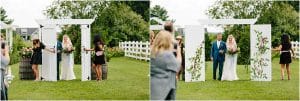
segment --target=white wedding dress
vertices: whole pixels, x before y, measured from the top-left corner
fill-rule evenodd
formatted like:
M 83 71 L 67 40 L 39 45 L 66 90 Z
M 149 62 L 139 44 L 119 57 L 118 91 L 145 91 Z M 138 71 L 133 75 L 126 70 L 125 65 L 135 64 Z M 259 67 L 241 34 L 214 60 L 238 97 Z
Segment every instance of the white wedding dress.
M 73 69 L 74 64 L 73 53 L 62 53 L 62 60 L 61 75 L 61 80 L 71 80 L 76 79 Z
M 223 68 L 222 78 L 221 79 L 222 81 L 226 80 L 229 81 L 238 80 L 237 73 L 236 74 L 237 60 L 237 54 L 232 55 L 227 53 L 225 55 L 225 60 Z M 227 46 L 227 50 L 234 48 L 236 48 L 236 46 Z

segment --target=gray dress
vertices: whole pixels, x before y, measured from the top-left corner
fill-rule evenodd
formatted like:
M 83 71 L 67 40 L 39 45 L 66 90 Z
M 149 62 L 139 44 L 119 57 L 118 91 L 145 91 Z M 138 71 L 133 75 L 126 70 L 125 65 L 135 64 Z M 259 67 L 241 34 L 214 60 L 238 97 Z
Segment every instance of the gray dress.
M 7 91 L 7 88 L 6 88 L 4 83 L 5 71 L 9 63 L 9 59 L 5 58 L 2 54 L 1 57 L 1 63 L 0 74 L 1 82 L 0 80 L 1 84 L 0 88 L 1 92 L 1 98 L 0 99 L 3 100 L 7 100 L 7 93 L 6 95 Z
M 151 95 L 150 99 L 153 100 L 164 100 L 168 98 L 166 97 L 172 95 L 173 97 L 171 98 L 175 99 L 176 81 L 176 72 L 178 72 L 180 68 L 180 64 L 179 63 L 176 59 L 172 51 L 168 52 L 163 52 L 158 54 L 155 58 L 151 58 Z

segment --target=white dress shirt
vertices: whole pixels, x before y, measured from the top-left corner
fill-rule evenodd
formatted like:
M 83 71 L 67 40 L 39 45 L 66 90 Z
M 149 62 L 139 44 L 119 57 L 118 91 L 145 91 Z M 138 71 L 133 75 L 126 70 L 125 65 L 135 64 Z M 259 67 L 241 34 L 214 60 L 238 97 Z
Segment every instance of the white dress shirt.
M 219 49 L 220 45 L 220 42 L 222 42 L 218 40 L 217 42 L 217 46 Z

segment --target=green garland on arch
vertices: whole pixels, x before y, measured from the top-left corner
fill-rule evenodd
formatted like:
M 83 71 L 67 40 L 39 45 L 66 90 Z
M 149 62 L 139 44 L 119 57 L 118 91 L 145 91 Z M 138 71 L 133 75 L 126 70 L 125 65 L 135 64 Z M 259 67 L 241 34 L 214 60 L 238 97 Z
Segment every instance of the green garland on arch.
M 191 75 L 191 81 L 195 81 L 200 79 L 201 75 L 201 69 L 204 68 L 204 65 L 201 65 L 204 63 L 204 59 L 200 59 L 203 57 L 204 53 L 203 54 L 204 44 L 205 44 L 204 41 L 203 41 L 196 50 L 195 56 L 190 58 L 189 59 L 189 60 L 191 63 L 190 69 L 189 67 L 187 70 Z
M 267 58 L 263 58 L 262 55 L 265 54 L 266 54 L 267 50 L 271 50 L 270 49 L 267 45 L 268 41 L 269 42 L 267 37 L 263 37 L 262 34 L 263 33 L 256 30 L 253 31 L 257 34 L 256 45 L 255 47 L 259 50 L 258 51 L 254 53 L 254 58 L 251 58 L 251 60 L 253 63 L 253 65 L 251 69 L 252 73 L 251 72 L 251 77 L 254 78 L 260 79 L 262 78 L 266 79 L 268 78 L 266 73 L 263 71 L 265 66 L 269 66 L 267 62 L 271 61 Z

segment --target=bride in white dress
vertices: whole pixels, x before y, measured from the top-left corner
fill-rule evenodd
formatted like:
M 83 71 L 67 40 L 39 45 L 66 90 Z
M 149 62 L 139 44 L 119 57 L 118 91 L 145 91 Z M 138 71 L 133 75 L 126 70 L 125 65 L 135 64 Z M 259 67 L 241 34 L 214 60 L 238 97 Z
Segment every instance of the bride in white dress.
M 75 75 L 74 74 L 73 68 L 74 62 L 72 50 L 73 50 L 73 46 L 71 41 L 69 37 L 66 35 L 64 35 L 63 38 L 62 46 L 63 48 L 62 57 L 62 61 L 61 76 L 61 80 L 71 80 L 76 79 Z
M 236 52 L 238 51 L 235 39 L 233 36 L 234 35 L 229 35 L 226 41 L 227 53 L 225 55 L 225 60 L 223 70 L 221 81 L 222 79 L 222 81 L 227 80 L 229 81 L 238 80 L 237 73 L 236 74 L 237 60 L 237 56 Z

